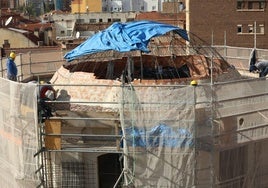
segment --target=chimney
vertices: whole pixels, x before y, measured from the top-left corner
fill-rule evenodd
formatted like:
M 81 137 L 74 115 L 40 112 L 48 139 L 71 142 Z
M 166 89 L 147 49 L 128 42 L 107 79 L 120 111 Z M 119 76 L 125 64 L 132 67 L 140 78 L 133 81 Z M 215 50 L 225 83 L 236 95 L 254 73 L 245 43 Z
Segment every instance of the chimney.
M 10 45 L 9 40 L 4 40 L 3 48 L 6 49 L 6 48 L 10 48 Z

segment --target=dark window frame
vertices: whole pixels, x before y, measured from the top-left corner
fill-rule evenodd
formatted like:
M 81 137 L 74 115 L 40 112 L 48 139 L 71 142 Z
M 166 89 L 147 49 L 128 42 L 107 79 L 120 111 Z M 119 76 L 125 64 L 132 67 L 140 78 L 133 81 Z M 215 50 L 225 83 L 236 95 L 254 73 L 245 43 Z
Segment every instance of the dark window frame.
M 247 0 L 243 1 L 241 0 L 237 0 L 236 9 L 239 10 L 264 10 L 266 7 L 266 0 L 261 0 L 257 1 Z

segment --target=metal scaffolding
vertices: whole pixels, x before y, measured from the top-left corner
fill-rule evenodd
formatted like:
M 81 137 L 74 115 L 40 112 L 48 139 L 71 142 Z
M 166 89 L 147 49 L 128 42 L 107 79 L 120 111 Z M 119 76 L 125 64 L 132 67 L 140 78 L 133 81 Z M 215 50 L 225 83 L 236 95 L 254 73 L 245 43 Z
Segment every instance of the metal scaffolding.
M 46 149 L 42 151 L 49 157 L 43 158 L 45 162 L 45 182 L 52 182 L 46 187 L 60 187 L 72 182 L 77 184 L 77 176 L 69 177 L 75 179 L 70 182 L 59 177 L 59 171 L 66 168 L 61 165 L 82 165 L 85 171 L 75 173 L 85 177 L 87 166 L 91 164 L 93 169 L 97 168 L 99 158 L 97 156 L 110 153 L 119 154 L 120 164 L 120 169 L 112 183 L 114 187 L 131 186 L 137 187 L 141 186 L 168 187 L 178 186 L 189 187 L 245 187 L 245 185 L 255 185 L 261 187 L 268 184 L 261 178 L 268 175 L 266 170 L 268 165 L 263 158 L 266 154 L 267 139 L 265 135 L 268 130 L 266 119 L 268 111 L 267 107 L 266 90 L 267 80 L 249 79 L 232 82 L 200 84 L 196 87 L 181 85 L 139 87 L 131 85 L 117 86 L 109 86 L 118 88 L 118 96 L 117 101 L 107 101 L 110 107 L 114 105 L 108 112 L 115 111 L 116 117 L 77 117 L 72 116 L 62 117 L 52 117 L 46 121 L 62 121 L 60 133 L 42 133 L 43 138 L 54 137 L 61 137 L 61 148 Z M 104 134 L 64 133 L 63 129 L 69 120 L 74 122 L 70 125 L 75 125 L 75 121 L 85 121 L 89 122 L 98 121 L 112 121 L 118 125 L 117 131 L 110 135 Z M 68 157 L 62 153 L 69 153 L 69 155 L 88 155 L 92 163 L 87 164 L 79 159 L 69 161 Z M 78 138 L 93 141 L 85 146 L 77 140 L 71 144 L 63 142 L 67 137 Z M 105 106 L 105 102 L 91 101 L 87 103 L 79 103 L 86 106 L 90 116 L 90 108 L 94 109 L 95 105 Z M 91 182 L 83 180 L 80 186 L 104 187 L 99 181 Z M 93 86 L 84 86 L 90 94 Z M 57 164 L 56 159 L 60 157 L 63 162 Z M 94 178 L 98 179 L 99 172 L 95 172 Z M 112 148 L 108 146 L 106 142 L 113 143 Z M 107 105 L 105 111 L 99 113 L 103 114 L 107 113 Z M 92 130 L 97 127 L 90 124 Z M 252 153 L 255 147 L 259 149 Z M 238 92 L 232 92 L 235 88 Z M 226 169 L 226 165 L 231 168 Z M 256 174 L 252 178 L 252 173 Z

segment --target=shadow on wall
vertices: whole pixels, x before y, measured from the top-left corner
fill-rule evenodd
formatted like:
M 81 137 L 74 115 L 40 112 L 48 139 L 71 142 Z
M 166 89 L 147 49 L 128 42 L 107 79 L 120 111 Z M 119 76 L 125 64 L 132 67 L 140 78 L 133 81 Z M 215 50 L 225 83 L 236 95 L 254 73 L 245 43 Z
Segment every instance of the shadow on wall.
M 64 90 L 60 90 L 60 94 L 58 96 L 56 100 L 55 106 L 55 110 L 70 110 L 70 99 L 71 97 L 66 90 L 62 89 Z

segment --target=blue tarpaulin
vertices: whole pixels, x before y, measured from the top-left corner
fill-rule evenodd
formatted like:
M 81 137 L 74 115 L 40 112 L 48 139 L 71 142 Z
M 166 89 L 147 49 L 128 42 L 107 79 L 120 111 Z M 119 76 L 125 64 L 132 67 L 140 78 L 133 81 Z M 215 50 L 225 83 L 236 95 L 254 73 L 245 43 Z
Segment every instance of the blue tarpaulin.
M 186 31 L 178 27 L 162 23 L 155 22 L 151 21 L 133 21 L 135 22 L 122 23 L 116 22 L 106 29 L 94 35 L 78 46 L 76 48 L 65 54 L 64 58 L 68 61 L 71 61 L 82 56 L 94 53 L 101 52 L 109 50 L 113 50 L 121 52 L 126 52 L 130 51 L 137 50 L 148 53 L 149 51 L 147 46 L 151 38 L 154 37 L 163 35 L 168 32 L 173 31 L 180 35 L 183 39 L 188 40 L 188 36 Z
M 174 147 L 178 148 L 191 147 L 193 146 L 193 134 L 186 129 L 182 128 L 172 128 L 167 125 L 163 124 L 159 124 L 159 125 L 153 127 L 149 129 L 133 127 L 134 128 L 128 128 L 125 130 L 126 138 L 127 141 L 129 146 L 136 147 Z

